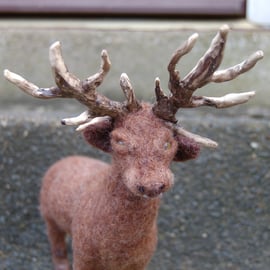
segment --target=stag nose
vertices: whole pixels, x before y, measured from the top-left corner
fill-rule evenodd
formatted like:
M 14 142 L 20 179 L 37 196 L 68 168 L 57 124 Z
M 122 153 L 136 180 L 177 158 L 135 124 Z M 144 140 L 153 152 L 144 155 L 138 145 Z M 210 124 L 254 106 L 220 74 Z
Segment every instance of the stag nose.
M 158 195 L 164 191 L 165 191 L 166 187 L 167 186 L 163 183 L 156 183 L 148 187 L 142 185 L 138 185 L 137 188 L 138 192 L 142 195 L 145 195 L 149 197 L 154 197 Z

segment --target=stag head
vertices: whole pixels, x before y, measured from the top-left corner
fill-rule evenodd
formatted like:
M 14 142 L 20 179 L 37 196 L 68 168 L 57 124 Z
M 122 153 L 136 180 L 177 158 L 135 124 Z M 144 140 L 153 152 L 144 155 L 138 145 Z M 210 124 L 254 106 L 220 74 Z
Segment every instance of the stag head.
M 41 88 L 26 80 L 20 76 L 7 70 L 4 71 L 4 76 L 26 93 L 37 98 L 45 99 L 56 98 L 74 98 L 89 108 L 77 117 L 62 119 L 62 125 L 76 125 L 78 131 L 82 131 L 87 141 L 93 145 L 107 152 L 113 151 L 116 134 L 116 128 L 121 128 L 125 119 L 130 119 L 130 115 L 145 111 L 149 115 L 149 119 L 153 119 L 161 125 L 166 126 L 175 142 L 173 144 L 174 153 L 171 159 L 184 160 L 196 157 L 200 145 L 208 147 L 217 147 L 217 142 L 192 133 L 184 129 L 177 123 L 176 114 L 180 108 L 192 108 L 202 106 L 210 106 L 218 108 L 226 108 L 246 102 L 255 95 L 255 91 L 233 94 L 229 94 L 222 97 L 210 97 L 193 95 L 196 90 L 211 82 L 217 83 L 232 80 L 239 75 L 248 71 L 263 57 L 263 51 L 257 51 L 241 63 L 224 70 L 218 70 L 222 60 L 229 27 L 224 24 L 214 38 L 209 48 L 191 71 L 181 79 L 176 67 L 181 57 L 190 52 L 198 37 L 196 33 L 192 35 L 174 52 L 168 66 L 170 95 L 166 95 L 161 88 L 159 79 L 155 79 L 156 102 L 151 105 L 137 100 L 128 76 L 124 73 L 120 76 L 120 85 L 126 98 L 124 102 L 112 101 L 95 90 L 101 84 L 111 65 L 108 54 L 105 49 L 101 53 L 102 61 L 100 71 L 86 79 L 82 81 L 68 71 L 62 56 L 60 43 L 56 42 L 50 47 L 49 54 L 50 61 L 57 86 L 49 88 Z M 141 122 L 133 120 L 135 126 Z

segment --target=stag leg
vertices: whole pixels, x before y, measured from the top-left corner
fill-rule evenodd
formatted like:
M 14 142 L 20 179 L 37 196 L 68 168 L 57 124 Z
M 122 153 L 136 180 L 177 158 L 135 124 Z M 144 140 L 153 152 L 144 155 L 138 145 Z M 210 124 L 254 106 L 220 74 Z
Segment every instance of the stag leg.
M 68 270 L 70 269 L 67 255 L 66 234 L 66 233 L 59 229 L 55 222 L 51 220 L 47 220 L 44 222 L 46 222 L 48 237 L 50 242 L 52 255 L 52 258 L 55 270 Z

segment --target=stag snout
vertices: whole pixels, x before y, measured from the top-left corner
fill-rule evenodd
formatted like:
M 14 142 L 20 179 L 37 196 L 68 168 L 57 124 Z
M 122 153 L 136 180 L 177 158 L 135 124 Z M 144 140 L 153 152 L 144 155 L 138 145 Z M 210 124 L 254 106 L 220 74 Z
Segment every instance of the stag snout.
M 144 176 L 140 170 L 138 170 L 138 171 L 133 168 L 126 172 L 126 184 L 129 189 L 134 195 L 143 197 L 148 198 L 153 198 L 157 197 L 168 190 L 172 187 L 174 181 L 174 177 L 171 171 L 168 169 L 163 170 L 162 174 L 159 170 L 159 175 L 155 174 L 157 173 L 145 172 Z
M 152 198 L 157 196 L 166 191 L 166 185 L 163 183 L 155 183 L 149 187 L 142 185 L 138 185 L 137 188 L 138 192 L 144 197 L 148 197 Z

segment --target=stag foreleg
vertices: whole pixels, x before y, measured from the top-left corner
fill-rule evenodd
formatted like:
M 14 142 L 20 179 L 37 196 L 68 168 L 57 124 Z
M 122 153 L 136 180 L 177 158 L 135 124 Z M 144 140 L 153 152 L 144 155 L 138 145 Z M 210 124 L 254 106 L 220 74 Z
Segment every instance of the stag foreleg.
M 47 219 L 45 219 L 49 241 L 50 241 L 52 256 L 54 267 L 55 270 L 69 270 L 70 268 L 67 255 L 66 234 L 66 233 L 59 229 L 57 225 L 56 225 L 54 221 Z

